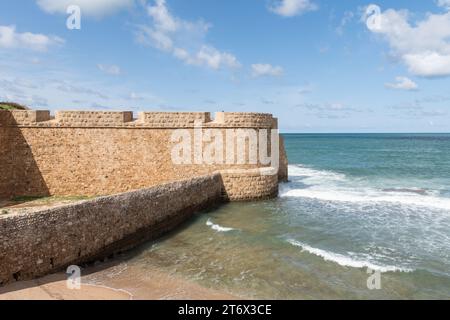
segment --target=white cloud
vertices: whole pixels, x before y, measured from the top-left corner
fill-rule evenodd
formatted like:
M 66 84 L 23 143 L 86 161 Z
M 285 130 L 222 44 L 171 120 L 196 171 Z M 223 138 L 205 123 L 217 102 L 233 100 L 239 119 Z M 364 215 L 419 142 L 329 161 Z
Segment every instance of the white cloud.
M 78 96 L 82 95 L 87 96 L 93 96 L 102 99 L 106 100 L 110 98 L 99 90 L 95 90 L 90 87 L 86 85 L 80 85 L 71 83 L 73 82 L 65 81 L 61 81 L 57 80 L 52 83 L 53 86 L 59 91 L 64 93 L 65 94 L 74 94 Z
M 438 52 L 432 51 L 425 51 L 425 52 L 413 54 L 407 54 L 403 56 L 404 61 L 408 66 L 410 72 L 417 75 L 427 77 L 450 76 L 450 54 L 442 54 Z
M 66 110 L 80 110 L 104 107 L 110 109 L 137 111 L 143 111 L 151 105 L 159 109 L 166 101 L 154 93 L 148 86 L 138 87 L 132 87 L 122 82 L 115 82 L 99 80 L 91 77 L 88 80 L 68 65 L 66 71 L 54 72 L 46 67 L 42 68 L 42 72 L 30 72 L 29 65 L 25 64 L 11 71 L 2 69 L 0 76 L 0 101 L 12 101 L 24 104 L 35 109 Z
M 120 75 L 121 73 L 121 69 L 119 66 L 115 65 L 107 65 L 99 64 L 97 65 L 98 69 L 107 74 L 112 75 Z
M 328 105 L 329 109 L 333 110 L 337 110 L 337 111 L 345 109 L 345 107 L 342 103 L 338 102 L 332 102 L 334 103 L 329 103 Z
M 211 46 L 207 45 L 203 45 L 194 58 L 184 57 L 184 60 L 189 63 L 196 65 L 204 65 L 209 67 L 213 69 L 218 69 L 223 66 L 234 68 L 239 67 L 240 64 L 235 56 L 229 53 L 225 52 L 221 52 L 215 48 Z
M 59 44 L 64 42 L 64 40 L 58 37 L 53 36 L 49 36 L 41 34 L 36 34 L 28 32 L 22 33 L 17 32 L 15 26 L 0 26 L 0 48 L 12 49 L 17 48 L 24 48 L 36 51 L 47 51 L 51 45 Z
M 351 11 L 348 11 L 344 12 L 344 15 L 341 20 L 339 25 L 336 29 L 336 33 L 339 35 L 343 35 L 345 27 L 347 26 L 347 24 L 351 22 L 354 17 L 354 13 Z
M 200 21 L 193 22 L 184 20 L 175 16 L 169 11 L 165 0 L 155 0 L 153 5 L 147 6 L 147 13 L 152 19 L 152 24 L 149 26 L 140 26 L 137 35 L 137 41 L 143 44 L 151 45 L 160 50 L 171 54 L 176 58 L 189 65 L 204 66 L 215 70 L 223 68 L 235 68 L 240 67 L 240 63 L 236 57 L 230 53 L 221 51 L 213 46 L 206 43 L 204 39 L 210 27 L 207 23 Z
M 273 12 L 279 15 L 286 17 L 290 17 L 294 16 L 299 15 L 305 12 L 317 10 L 318 6 L 310 0 L 274 0 L 268 9 Z
M 130 7 L 134 4 L 134 0 L 37 0 L 37 3 L 41 9 L 47 12 L 52 14 L 56 13 L 65 14 L 67 9 L 70 5 L 78 5 L 81 9 L 82 15 L 93 16 L 99 17 L 117 12 L 118 10 Z
M 139 94 L 135 92 L 131 92 L 127 97 L 128 98 L 135 101 L 139 100 L 143 100 L 144 98 Z
M 278 66 L 273 66 L 269 64 L 254 64 L 250 67 L 252 67 L 252 76 L 254 77 L 269 76 L 282 76 L 284 71 L 282 67 Z
M 19 78 L 5 78 L 1 77 L 0 80 L 0 101 L 5 101 L 16 102 L 24 105 L 36 107 L 46 107 L 48 102 L 42 95 L 41 88 L 42 90 L 41 84 L 34 81 L 30 81 L 29 79 Z
M 438 6 L 442 7 L 447 10 L 450 10 L 450 0 L 438 0 L 437 2 Z
M 399 76 L 395 78 L 396 82 L 394 83 L 386 83 L 385 86 L 386 88 L 403 90 L 412 91 L 417 90 L 418 86 L 415 82 L 408 78 Z
M 182 21 L 178 20 L 170 14 L 169 10 L 166 6 L 165 0 L 156 0 L 155 6 L 148 6 L 147 10 L 149 15 L 153 18 L 156 28 L 162 31 L 169 32 L 174 32 L 178 30 L 183 23 Z
M 19 103 L 26 106 L 36 108 L 40 108 L 38 107 L 44 108 L 48 106 L 48 100 L 44 97 L 37 95 L 21 94 L 8 93 L 4 94 L 0 94 L 0 99 L 1 101 L 5 101 Z
M 376 27 L 371 29 L 372 32 L 382 35 L 388 42 L 394 55 L 398 57 L 407 67 L 410 72 L 415 75 L 425 77 L 450 76 L 450 12 L 439 14 L 427 14 L 424 19 L 414 24 L 409 23 L 410 17 L 408 10 L 397 11 L 392 9 L 388 9 L 380 14 Z

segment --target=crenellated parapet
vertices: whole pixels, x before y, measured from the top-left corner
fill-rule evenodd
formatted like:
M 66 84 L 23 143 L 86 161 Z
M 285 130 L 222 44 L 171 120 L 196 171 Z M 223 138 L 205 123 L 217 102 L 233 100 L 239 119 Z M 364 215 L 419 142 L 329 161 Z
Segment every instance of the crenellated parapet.
M 0 111 L 0 125 L 5 126 L 32 127 L 62 127 L 73 128 L 77 127 L 96 128 L 147 128 L 164 129 L 193 128 L 197 126 L 208 128 L 242 128 L 277 129 L 277 119 L 270 114 L 262 113 L 226 112 L 217 112 L 213 120 L 209 112 L 140 112 L 135 119 L 132 111 L 56 111 L 54 117 L 50 116 L 50 111 L 40 110 L 15 110 L 13 111 Z
M 100 195 L 124 192 L 220 171 L 224 178 L 224 189 L 229 200 L 245 200 L 270 197 L 276 194 L 278 178 L 276 173 L 267 175 L 247 170 L 270 166 L 266 162 L 258 161 L 258 157 L 266 152 L 258 149 L 261 145 L 260 137 L 265 135 L 264 130 L 277 128 L 277 119 L 270 114 L 260 113 L 218 112 L 212 117 L 209 112 L 141 112 L 135 115 L 130 111 L 56 111 L 54 117 L 46 110 L 21 110 L 17 111 L 0 111 L 0 193 L 0 197 L 47 195 Z M 176 163 L 173 159 L 173 152 L 182 140 L 173 140 L 176 129 L 185 129 L 182 136 L 191 146 L 182 152 L 191 152 L 186 156 L 191 162 Z M 280 150 L 280 180 L 287 180 L 287 162 L 282 144 Z M 246 169 L 246 173 L 224 170 Z M 197 128 L 218 130 L 206 130 L 198 134 Z M 200 151 L 201 158 L 192 154 Z M 199 151 L 199 140 L 203 148 Z M 222 149 L 216 150 L 218 144 Z M 214 139 L 208 138 L 211 133 Z
M 122 126 L 128 123 L 133 121 L 133 113 L 128 111 L 120 112 L 96 111 L 56 111 L 55 118 L 52 124 L 63 126 L 67 126 L 92 127 L 109 127 Z
M 261 113 L 254 113 L 232 112 L 216 112 L 215 122 L 218 126 L 227 127 L 252 128 L 273 128 L 275 120 L 271 114 Z
M 138 126 L 154 128 L 180 128 L 193 127 L 197 124 L 198 125 L 205 125 L 211 122 L 211 116 L 209 112 L 141 112 L 138 114 L 138 118 L 136 122 Z
M 50 111 L 32 110 L 11 110 L 13 111 L 0 110 L 0 125 L 5 126 L 15 126 L 13 125 L 22 126 L 33 126 L 39 123 L 46 122 L 51 120 Z

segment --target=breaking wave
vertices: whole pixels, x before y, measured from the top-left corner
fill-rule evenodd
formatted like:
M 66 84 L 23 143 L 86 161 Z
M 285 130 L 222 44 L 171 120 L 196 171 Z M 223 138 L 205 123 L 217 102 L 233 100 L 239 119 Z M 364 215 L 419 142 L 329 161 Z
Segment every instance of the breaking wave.
M 217 224 L 214 224 L 209 218 L 208 221 L 206 223 L 207 226 L 212 227 L 210 228 L 218 232 L 227 232 L 236 230 L 237 229 L 226 227 L 224 227 Z
M 430 194 L 423 189 L 414 187 L 406 188 L 401 188 L 381 189 L 366 185 L 362 185 L 357 181 L 353 181 L 342 174 L 324 170 L 317 170 L 297 165 L 291 165 L 289 168 L 289 174 L 292 181 L 293 182 L 280 186 L 280 197 L 298 197 L 340 202 L 393 203 L 446 210 L 450 211 L 450 198 L 445 198 Z
M 376 264 L 364 259 L 359 259 L 344 255 L 331 252 L 317 248 L 315 248 L 303 243 L 292 239 L 288 239 L 287 242 L 297 247 L 301 247 L 303 251 L 313 254 L 322 258 L 326 261 L 330 261 L 346 267 L 361 268 L 370 268 L 370 269 L 382 272 L 413 272 L 414 269 L 400 267 L 388 265 L 384 265 Z M 356 256 L 355 254 L 351 254 L 352 256 Z

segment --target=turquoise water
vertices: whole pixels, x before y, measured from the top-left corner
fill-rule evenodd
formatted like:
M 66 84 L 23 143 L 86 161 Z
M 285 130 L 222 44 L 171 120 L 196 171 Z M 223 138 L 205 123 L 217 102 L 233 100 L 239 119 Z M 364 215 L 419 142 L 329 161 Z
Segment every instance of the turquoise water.
M 181 229 L 162 240 L 146 246 L 127 262 L 145 268 L 149 265 L 154 265 L 212 288 L 223 290 L 246 298 L 279 299 L 422 299 L 429 298 L 450 299 L 450 134 L 421 134 L 301 135 L 285 135 L 285 142 L 290 164 L 289 183 L 281 185 L 279 199 L 253 203 L 232 203 L 198 216 Z M 367 285 L 368 268 L 379 272 L 381 288 L 370 290 Z

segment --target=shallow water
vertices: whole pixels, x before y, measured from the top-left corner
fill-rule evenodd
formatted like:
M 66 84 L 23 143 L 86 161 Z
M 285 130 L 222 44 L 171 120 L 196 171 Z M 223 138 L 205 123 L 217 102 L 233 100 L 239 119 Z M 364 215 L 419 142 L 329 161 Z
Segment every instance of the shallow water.
M 143 269 L 156 266 L 195 281 L 203 285 L 248 298 L 294 299 L 298 298 L 317 299 L 327 298 L 360 299 L 401 299 L 450 298 L 450 135 L 289 135 L 285 137 L 290 166 L 290 182 L 281 186 L 279 199 L 254 203 L 232 203 L 196 217 L 180 230 L 161 240 L 142 247 L 127 263 Z M 369 275 L 368 268 L 380 272 L 381 289 L 369 290 L 367 283 Z

